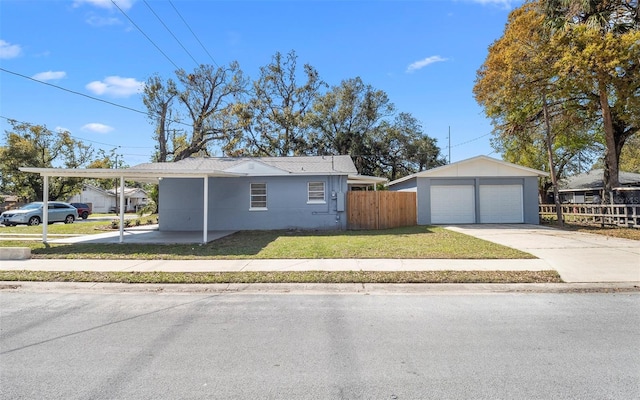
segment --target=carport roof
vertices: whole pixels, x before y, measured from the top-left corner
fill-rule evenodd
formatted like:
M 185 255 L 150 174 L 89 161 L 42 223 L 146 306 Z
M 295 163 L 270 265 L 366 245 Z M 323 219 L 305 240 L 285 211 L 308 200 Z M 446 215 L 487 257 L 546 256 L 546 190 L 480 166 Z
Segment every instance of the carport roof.
M 78 169 L 74 168 L 41 168 L 23 167 L 19 169 L 24 172 L 36 173 L 42 176 L 90 178 L 106 179 L 115 178 L 123 178 L 127 180 L 146 182 L 157 182 L 159 178 L 163 178 L 178 177 L 182 178 L 191 177 L 225 177 L 244 176 L 247 174 L 212 170 L 207 171 L 203 170 L 170 170 L 146 168 L 101 169 L 97 168 Z

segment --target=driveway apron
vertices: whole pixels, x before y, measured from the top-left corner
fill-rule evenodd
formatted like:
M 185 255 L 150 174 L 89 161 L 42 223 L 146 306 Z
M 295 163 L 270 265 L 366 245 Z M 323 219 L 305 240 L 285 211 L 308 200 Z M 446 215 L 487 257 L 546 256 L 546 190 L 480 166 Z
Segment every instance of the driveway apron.
M 448 229 L 513 248 L 529 253 L 543 260 L 559 273 L 565 282 L 640 282 L 640 241 L 609 237 L 602 235 L 567 231 L 541 226 L 521 224 L 493 224 L 491 225 L 461 225 L 448 227 Z

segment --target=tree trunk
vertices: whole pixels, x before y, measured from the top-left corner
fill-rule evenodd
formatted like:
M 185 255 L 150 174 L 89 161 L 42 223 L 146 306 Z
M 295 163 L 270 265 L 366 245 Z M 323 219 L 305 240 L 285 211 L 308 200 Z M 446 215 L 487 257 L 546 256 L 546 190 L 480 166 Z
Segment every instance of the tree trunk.
M 603 119 L 603 125 L 605 136 L 604 171 L 603 179 L 604 181 L 604 191 L 602 199 L 602 203 L 607 203 L 607 201 L 612 195 L 612 189 L 619 186 L 619 179 L 618 162 L 619 158 L 618 147 L 616 141 L 616 133 L 614 128 L 612 116 L 608 101 L 608 96 L 605 88 L 601 84 L 599 91 L 600 103 Z
M 560 226 L 564 227 L 563 215 L 559 197 L 555 163 L 553 153 L 552 139 L 551 132 L 551 128 L 546 95 L 543 95 L 543 110 L 545 125 L 545 140 L 547 149 L 550 172 L 554 195 L 554 203 L 556 207 L 557 220 Z
M 168 104 L 164 103 L 160 114 L 158 122 L 157 131 L 159 146 L 159 150 L 157 162 L 167 162 L 167 141 L 166 118 L 168 110 Z

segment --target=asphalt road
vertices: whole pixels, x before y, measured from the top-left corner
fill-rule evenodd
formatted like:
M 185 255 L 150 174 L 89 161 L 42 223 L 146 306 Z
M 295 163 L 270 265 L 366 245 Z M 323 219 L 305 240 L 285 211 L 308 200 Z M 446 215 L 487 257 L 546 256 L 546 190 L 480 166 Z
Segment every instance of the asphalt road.
M 335 294 L 79 293 L 75 292 L 45 293 L 0 291 L 0 399 L 453 399 L 640 399 L 640 293 L 549 294 L 491 294 L 387 295 Z

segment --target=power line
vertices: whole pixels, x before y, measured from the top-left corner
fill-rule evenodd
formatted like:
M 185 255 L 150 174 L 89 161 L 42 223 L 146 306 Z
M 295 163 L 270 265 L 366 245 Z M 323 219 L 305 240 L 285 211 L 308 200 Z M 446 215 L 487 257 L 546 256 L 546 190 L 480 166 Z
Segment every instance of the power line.
M 169 2 L 175 11 L 184 23 L 203 49 L 207 54 L 213 63 L 218 67 L 220 67 L 219 66 L 197 36 L 186 21 L 179 12 L 171 0 L 169 0 Z
M 0 67 L 0 71 L 15 75 L 35 82 L 50 86 L 64 91 L 91 99 L 97 101 L 121 108 L 138 113 L 147 115 L 147 112 L 142 111 L 130 107 L 115 103 L 72 90 L 56 85 L 43 81 L 38 80 L 33 78 L 16 72 L 10 71 Z
M 152 8 L 146 0 L 143 0 L 145 4 L 154 15 L 171 35 L 176 41 L 191 58 L 197 66 L 200 65 L 192 55 L 185 47 L 181 42 L 173 33 L 169 28 L 158 15 Z
M 101 145 L 105 146 L 122 148 L 139 149 L 152 149 L 155 147 L 143 146 L 124 146 L 106 143 L 96 141 L 79 137 L 71 134 L 67 131 L 70 137 L 74 139 L 84 141 Z M 24 121 L 20 121 L 0 115 L 0 118 L 4 119 L 8 121 L 13 121 L 29 126 L 34 126 L 34 124 Z M 44 129 L 49 132 L 55 134 L 60 135 L 65 132 L 56 131 L 46 128 Z
M 0 71 L 15 75 L 32 81 L 53 87 L 57 89 L 65 91 L 70 93 L 88 98 L 97 101 L 121 108 L 141 114 L 148 115 L 148 112 L 143 111 L 119 104 L 98 98 L 79 92 L 72 90 L 56 85 L 43 81 L 38 80 L 28 76 L 12 71 L 10 71 L 0 67 Z M 180 125 L 191 126 L 191 125 L 183 122 L 171 119 L 166 120 Z
M 111 0 L 111 3 L 133 24 L 139 31 L 161 54 L 165 56 L 170 63 L 173 64 L 177 71 L 178 70 L 180 69 L 176 63 L 165 53 L 160 48 L 160 47 L 154 43 L 149 36 L 145 34 L 143 30 L 116 4 L 115 0 Z
M 491 132 L 485 134 L 475 138 L 450 146 L 445 146 L 444 149 L 457 147 L 460 146 L 476 141 L 484 137 L 491 135 Z

